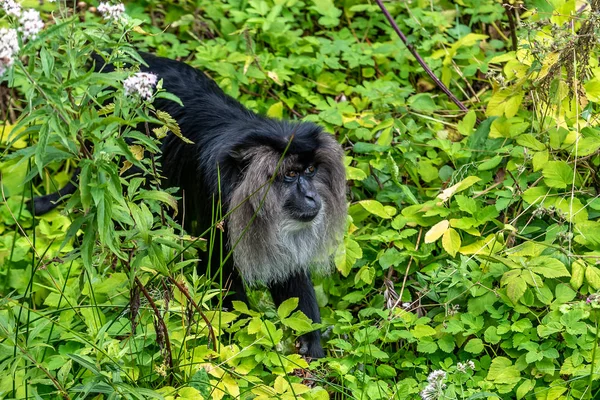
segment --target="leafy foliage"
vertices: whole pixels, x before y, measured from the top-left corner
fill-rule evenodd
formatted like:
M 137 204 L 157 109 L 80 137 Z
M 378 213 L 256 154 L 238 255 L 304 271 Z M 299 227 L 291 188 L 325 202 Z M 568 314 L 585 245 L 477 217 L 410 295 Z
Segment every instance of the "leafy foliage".
M 284 0 L 162 2 L 149 0 L 127 4 L 128 20 L 101 22 L 90 5 L 73 11 L 60 2 L 42 6 L 47 28 L 35 39 L 23 44 L 20 56 L 2 84 L 4 127 L 1 136 L 2 200 L 0 218 L 0 397 L 189 398 L 337 398 L 402 399 L 430 395 L 434 398 L 594 398 L 598 394 L 600 279 L 600 202 L 598 198 L 600 70 L 598 64 L 599 2 L 531 1 L 505 3 L 489 0 L 392 2 L 384 3 L 425 63 L 472 111 L 463 114 L 433 83 L 384 19 L 376 3 Z M 140 62 L 134 48 L 184 60 L 208 73 L 227 92 L 252 109 L 275 118 L 303 118 L 320 123 L 345 145 L 350 207 L 347 237 L 335 260 L 339 274 L 316 281 L 329 358 L 309 364 L 293 351 L 294 337 L 311 329 L 310 321 L 295 309 L 293 298 L 275 310 L 262 291 L 252 293 L 253 309 L 239 302 L 232 311 L 212 311 L 223 282 L 210 282 L 194 272 L 195 249 L 206 247 L 203 239 L 186 236 L 172 218 L 177 200 L 159 187 L 158 139 L 168 131 L 179 132 L 171 116 L 153 110 L 151 103 L 124 96 L 122 82 L 132 72 L 89 73 L 89 55 L 95 51 L 110 59 L 116 52 L 127 55 L 134 67 Z M 79 190 L 63 209 L 33 219 L 23 201 L 65 186 L 76 166 L 81 168 Z M 145 177 L 126 177 L 121 173 L 133 164 L 145 171 Z M 156 126 L 155 130 L 137 131 L 146 122 Z M 220 234 L 217 215 L 211 235 Z M 18 22 L 8 17 L 1 22 L 7 26 Z

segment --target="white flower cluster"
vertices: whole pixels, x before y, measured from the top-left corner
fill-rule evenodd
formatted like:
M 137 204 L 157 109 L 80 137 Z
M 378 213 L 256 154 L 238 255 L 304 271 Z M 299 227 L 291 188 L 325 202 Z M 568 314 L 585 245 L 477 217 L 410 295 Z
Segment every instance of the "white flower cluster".
M 9 67 L 13 65 L 14 61 L 14 57 L 19 50 L 19 46 L 17 37 L 17 33 L 15 29 L 0 28 L 0 76 L 4 75 L 4 74 Z
M 139 95 L 143 99 L 147 100 L 151 97 L 153 93 L 153 89 L 156 85 L 158 79 L 156 75 L 149 73 L 139 72 L 128 78 L 123 81 L 123 85 L 125 90 L 125 94 L 132 96 Z
M 460 363 L 462 362 L 457 363 L 457 369 L 459 372 L 466 373 L 467 369 L 473 370 L 475 369 L 475 365 L 473 361 L 472 360 L 468 360 L 464 363 Z
M 441 398 L 443 395 L 443 390 L 446 386 L 444 382 L 447 376 L 445 371 L 441 370 L 435 370 L 428 375 L 428 384 L 420 393 L 421 398 L 424 400 L 435 400 Z
M 19 16 L 21 13 L 21 5 L 15 1 L 13 0 L 0 0 L 0 5 L 8 15 Z
M 97 9 L 103 17 L 105 19 L 109 20 L 118 21 L 122 18 L 125 11 L 124 4 L 120 3 L 115 4 L 111 4 L 106 2 L 101 2 L 97 8 Z
M 39 12 L 33 9 L 30 9 L 23 12 L 19 20 L 20 24 L 19 30 L 23 35 L 23 40 L 31 39 L 35 39 L 40 31 L 44 28 L 44 24 L 41 19 Z

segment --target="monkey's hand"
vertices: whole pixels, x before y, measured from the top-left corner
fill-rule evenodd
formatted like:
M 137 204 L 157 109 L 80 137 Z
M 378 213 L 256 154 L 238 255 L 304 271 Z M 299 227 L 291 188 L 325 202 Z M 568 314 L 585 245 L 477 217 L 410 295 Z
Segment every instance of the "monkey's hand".
M 320 335 L 319 331 L 314 331 L 301 336 L 298 338 L 297 343 L 298 353 L 303 356 L 313 359 L 322 358 L 326 356 L 320 342 Z

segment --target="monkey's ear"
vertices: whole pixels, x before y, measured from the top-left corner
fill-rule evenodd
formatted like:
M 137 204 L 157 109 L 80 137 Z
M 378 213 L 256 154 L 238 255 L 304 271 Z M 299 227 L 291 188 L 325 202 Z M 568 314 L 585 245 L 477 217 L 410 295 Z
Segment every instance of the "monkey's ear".
M 227 161 L 228 165 L 239 172 L 243 171 L 250 163 L 252 160 L 252 153 L 247 150 L 238 147 L 238 148 L 231 149 L 228 153 L 227 157 Z

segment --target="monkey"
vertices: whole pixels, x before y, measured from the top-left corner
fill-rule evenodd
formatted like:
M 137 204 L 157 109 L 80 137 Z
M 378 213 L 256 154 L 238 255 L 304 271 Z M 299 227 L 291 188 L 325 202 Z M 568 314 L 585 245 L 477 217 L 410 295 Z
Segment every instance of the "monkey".
M 223 92 L 218 85 L 201 71 L 182 62 L 159 57 L 146 53 L 139 53 L 147 65 L 140 66 L 141 71 L 156 74 L 163 82 L 163 88 L 180 99 L 183 106 L 167 99 L 155 98 L 153 106 L 168 113 L 178 122 L 182 134 L 194 144 L 186 143 L 171 132 L 161 141 L 162 172 L 166 187 L 179 187 L 185 213 L 182 225 L 193 234 L 200 234 L 214 224 L 213 204 L 220 195 L 225 216 L 223 240 L 217 236 L 209 246 L 218 249 L 222 243 L 232 254 L 221 267 L 220 257 L 212 257 L 210 266 L 203 256 L 197 271 L 202 274 L 223 268 L 223 276 L 230 280 L 232 293 L 224 303 L 229 305 L 233 299 L 247 302 L 245 287 L 267 286 L 277 307 L 292 296 L 299 299 L 298 308 L 315 323 L 321 323 L 320 313 L 310 276 L 311 272 L 326 273 L 331 269 L 331 254 L 343 237 L 347 212 L 345 172 L 342 147 L 333 136 L 314 123 L 273 119 L 253 112 Z M 298 337 L 298 352 L 312 359 L 325 357 L 319 329 Z M 33 199 L 34 212 L 38 215 L 56 206 L 56 199 L 76 191 L 75 179 L 59 192 Z M 102 65 L 100 57 L 96 57 L 96 70 L 110 71 L 114 69 L 110 64 Z

